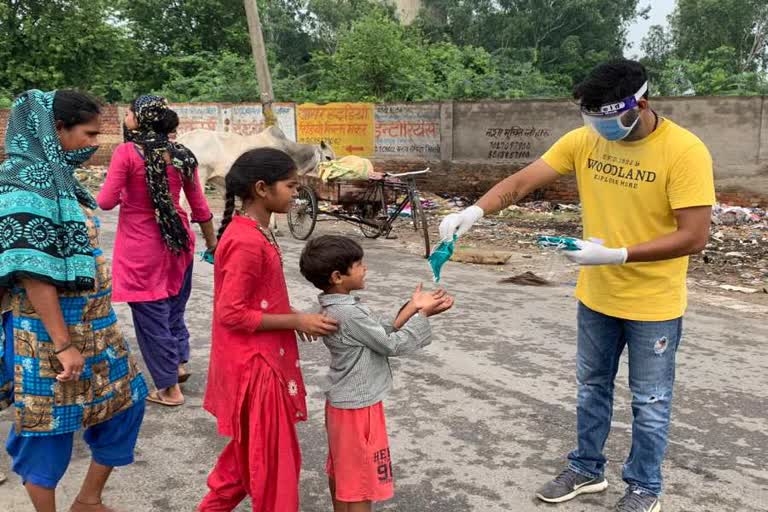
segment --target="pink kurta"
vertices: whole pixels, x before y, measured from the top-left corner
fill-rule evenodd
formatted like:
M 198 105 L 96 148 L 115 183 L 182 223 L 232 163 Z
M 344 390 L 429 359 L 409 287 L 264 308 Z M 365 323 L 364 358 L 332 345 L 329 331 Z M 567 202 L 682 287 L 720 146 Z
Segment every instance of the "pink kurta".
M 172 166 L 167 167 L 169 188 L 176 208 L 189 234 L 190 242 L 188 251 L 175 254 L 168 249 L 162 238 L 146 183 L 144 159 L 138 147 L 132 143 L 125 143 L 115 148 L 104 185 L 97 198 L 98 206 L 104 210 L 110 210 L 120 205 L 118 225 L 112 258 L 113 272 L 113 302 L 141 302 L 162 300 L 179 294 L 185 273 L 194 258 L 195 236 L 191 229 L 188 214 L 179 204 L 182 187 L 192 210 L 192 222 L 205 222 L 213 218 L 196 171 L 193 181 L 185 182 L 180 172 Z

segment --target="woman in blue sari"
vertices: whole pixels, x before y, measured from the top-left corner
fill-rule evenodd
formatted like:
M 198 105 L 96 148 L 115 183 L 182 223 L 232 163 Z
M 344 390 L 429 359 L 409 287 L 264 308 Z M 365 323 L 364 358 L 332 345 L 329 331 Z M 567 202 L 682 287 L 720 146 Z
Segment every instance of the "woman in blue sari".
M 102 502 L 102 492 L 113 467 L 130 465 L 143 416 L 147 387 L 119 327 L 111 303 L 111 281 L 109 267 L 98 243 L 98 219 L 93 215 L 96 205 L 92 195 L 77 181 L 73 171 L 96 151 L 100 124 L 100 107 L 91 97 L 72 91 L 41 92 L 34 89 L 19 96 L 12 107 L 6 137 L 6 159 L 0 166 L 0 288 L 4 296 L 4 345 L 0 353 L 0 408 L 13 406 L 16 417 L 5 448 L 12 458 L 12 469 L 21 479 L 37 512 L 56 512 L 55 490 L 71 459 L 74 431 L 83 430 L 93 458 L 82 488 L 71 507 L 71 512 L 110 512 Z

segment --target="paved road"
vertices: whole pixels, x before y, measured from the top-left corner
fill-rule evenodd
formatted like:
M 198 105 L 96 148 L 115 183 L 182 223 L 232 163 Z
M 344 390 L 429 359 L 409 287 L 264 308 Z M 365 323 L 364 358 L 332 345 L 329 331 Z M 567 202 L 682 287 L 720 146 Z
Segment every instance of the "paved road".
M 510 511 L 556 510 L 566 512 L 610 510 L 621 493 L 620 466 L 628 452 L 631 426 L 626 361 L 619 372 L 613 431 L 607 445 L 609 492 L 553 507 L 535 502 L 533 489 L 558 471 L 574 441 L 575 407 L 575 305 L 570 288 L 524 288 L 495 283 L 499 274 L 489 269 L 449 264 L 444 279 L 459 300 L 454 311 L 435 321 L 435 341 L 424 353 L 393 362 L 397 389 L 386 403 L 396 475 L 396 498 L 377 510 L 409 512 Z M 768 416 L 766 412 L 766 370 L 768 363 L 766 316 L 693 305 L 687 318 L 686 332 L 680 355 L 670 450 L 665 469 L 667 491 L 663 502 L 665 511 L 768 511 Z M 205 479 L 225 441 L 215 435 L 214 421 L 200 408 L 208 356 L 212 268 L 202 263 L 196 266 L 188 319 L 192 333 L 194 376 L 187 388 L 188 405 L 175 411 L 150 406 L 140 439 L 136 465 L 118 471 L 108 487 L 108 501 L 123 511 L 192 511 L 205 491 Z M 310 419 L 298 427 L 303 446 L 302 511 L 310 512 L 330 511 L 323 471 L 325 456 L 321 387 L 328 357 L 322 344 L 300 346 L 309 395 Z M 404 253 L 393 241 L 366 241 L 370 289 L 362 295 L 374 308 L 395 310 L 419 279 L 430 279 L 424 261 Z M 297 261 L 302 244 L 282 237 L 289 287 L 296 307 L 312 307 L 316 293 L 299 275 Z M 71 470 L 59 489 L 61 509 L 70 503 L 87 466 L 88 454 L 83 444 L 77 443 Z M 31 512 L 16 475 L 0 488 L 0 511 Z M 105 216 L 104 240 L 108 246 L 114 235 L 114 215 Z M 134 340 L 128 309 L 118 306 L 123 329 Z M 7 457 L 1 454 L 0 471 L 9 473 Z M 7 412 L 0 417 L 3 432 L 9 427 Z

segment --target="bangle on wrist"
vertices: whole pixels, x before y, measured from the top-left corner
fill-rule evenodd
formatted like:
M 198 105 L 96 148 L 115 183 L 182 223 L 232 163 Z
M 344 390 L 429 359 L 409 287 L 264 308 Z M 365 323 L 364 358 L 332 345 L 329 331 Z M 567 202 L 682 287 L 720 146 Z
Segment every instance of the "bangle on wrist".
M 70 342 L 63 347 L 59 349 L 54 351 L 54 355 L 58 355 L 68 350 L 73 347 L 73 344 Z

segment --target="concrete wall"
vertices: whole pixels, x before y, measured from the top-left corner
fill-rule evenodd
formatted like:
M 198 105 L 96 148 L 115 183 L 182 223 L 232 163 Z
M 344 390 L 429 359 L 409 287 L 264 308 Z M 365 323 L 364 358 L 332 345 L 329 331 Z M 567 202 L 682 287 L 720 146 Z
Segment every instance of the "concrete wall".
M 440 181 L 440 186 L 481 192 L 500 178 L 513 172 L 542 155 L 550 145 L 566 132 L 582 125 L 578 110 L 572 102 L 561 100 L 551 101 L 521 100 L 508 102 L 488 102 L 456 103 L 452 105 L 452 121 L 449 126 L 443 126 L 442 139 L 444 145 L 447 136 L 451 138 L 453 148 L 449 169 Z M 653 98 L 651 104 L 658 113 L 690 130 L 703 140 L 713 156 L 717 189 L 720 199 L 726 202 L 768 205 L 768 101 L 766 97 L 688 97 L 682 98 Z M 559 198 L 572 196 L 575 191 L 560 190 L 555 195 Z M 454 173 L 460 174 L 462 178 L 457 184 Z
M 374 157 L 383 159 L 394 158 L 417 158 L 427 160 L 441 160 L 441 108 L 439 103 L 425 103 L 423 104 L 380 104 L 375 106 L 375 148 Z
M 343 154 L 345 146 L 353 153 L 372 158 L 379 170 L 398 171 L 419 169 L 429 166 L 433 172 L 422 186 L 433 191 L 463 195 L 481 194 L 497 181 L 515 172 L 540 156 L 562 135 L 582 124 L 578 108 L 568 100 L 521 100 L 501 102 L 452 102 L 434 103 L 298 105 L 291 103 L 276 104 L 275 109 L 280 127 L 292 141 L 302 137 L 296 125 L 299 111 L 310 109 L 323 119 L 313 125 L 318 139 L 340 141 L 337 149 Z M 768 205 L 768 100 L 764 97 L 688 97 L 682 98 L 652 98 L 652 105 L 659 113 L 696 133 L 708 146 L 714 158 L 717 190 L 722 200 L 735 203 Z M 214 104 L 173 104 L 181 119 L 180 133 L 199 128 L 248 134 L 259 132 L 265 124 L 260 104 Z M 121 141 L 121 121 L 124 107 L 105 106 L 101 149 L 92 162 L 98 165 L 107 164 L 113 147 Z M 577 200 L 575 181 L 566 179 L 545 193 L 545 197 L 558 200 Z M 0 111 L 0 135 L 3 139 L 8 111 Z M 362 108 L 368 108 L 371 115 L 349 117 Z

